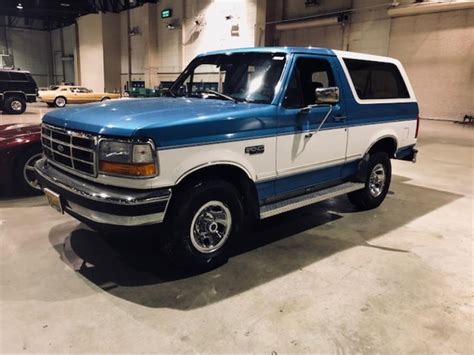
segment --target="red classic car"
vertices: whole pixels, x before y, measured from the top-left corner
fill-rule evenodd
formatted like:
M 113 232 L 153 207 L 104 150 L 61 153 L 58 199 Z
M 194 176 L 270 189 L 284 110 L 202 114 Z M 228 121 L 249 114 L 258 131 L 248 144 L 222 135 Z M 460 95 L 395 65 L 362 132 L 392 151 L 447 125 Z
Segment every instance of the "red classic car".
M 41 141 L 41 126 L 37 124 L 8 124 L 6 125 L 0 125 L 0 191 L 4 192 L 12 188 L 17 191 L 31 193 L 40 191 L 35 175 L 34 168 L 34 164 L 42 156 Z

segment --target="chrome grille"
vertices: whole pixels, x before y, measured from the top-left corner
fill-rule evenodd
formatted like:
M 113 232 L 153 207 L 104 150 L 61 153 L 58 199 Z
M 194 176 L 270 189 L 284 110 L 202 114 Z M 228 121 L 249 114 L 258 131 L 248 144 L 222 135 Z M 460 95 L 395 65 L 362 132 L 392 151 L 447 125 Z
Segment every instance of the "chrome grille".
M 42 129 L 42 141 L 43 151 L 46 157 L 55 163 L 78 172 L 93 176 L 96 176 L 96 137 L 86 134 L 78 132 L 66 130 L 55 127 L 49 125 L 43 124 Z

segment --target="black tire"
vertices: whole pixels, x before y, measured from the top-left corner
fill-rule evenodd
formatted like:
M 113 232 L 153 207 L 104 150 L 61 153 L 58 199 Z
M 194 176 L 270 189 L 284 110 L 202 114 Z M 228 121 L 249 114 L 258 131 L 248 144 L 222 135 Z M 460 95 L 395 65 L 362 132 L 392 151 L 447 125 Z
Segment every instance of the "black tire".
M 54 106 L 60 108 L 61 108 L 65 107 L 67 103 L 67 99 L 63 96 L 59 96 L 55 98 L 54 102 Z
M 236 188 L 231 184 L 222 180 L 212 179 L 190 183 L 176 191 L 171 203 L 160 239 L 161 249 L 170 262 L 181 268 L 196 271 L 204 271 L 212 269 L 226 262 L 228 258 L 228 251 L 230 242 L 239 232 L 242 222 L 243 214 L 242 199 Z M 230 228 L 225 228 L 214 219 L 208 216 L 214 217 L 213 212 L 225 217 L 230 214 Z M 218 235 L 222 235 L 222 239 L 217 238 L 217 244 L 209 243 L 216 235 L 210 231 L 215 227 Z M 191 235 L 191 226 L 200 227 L 207 232 L 200 232 L 200 239 L 197 232 Z M 217 226 L 211 227 L 213 223 Z M 224 218 L 220 221 L 228 220 Z M 208 211 L 212 211 L 210 215 Z
M 367 165 L 367 170 L 365 178 L 365 188 L 348 194 L 348 197 L 351 203 L 361 209 L 366 210 L 372 209 L 378 207 L 384 200 L 389 190 L 391 179 L 391 162 L 387 152 L 375 152 L 370 155 Z M 383 168 L 383 184 L 381 183 L 382 177 L 382 170 Z
M 40 146 L 33 146 L 24 152 L 15 163 L 14 172 L 14 181 L 16 190 L 21 193 L 32 194 L 40 194 L 41 190 L 37 184 L 34 172 L 30 167 L 42 156 L 42 151 Z
M 25 112 L 26 108 L 26 101 L 24 97 L 20 96 L 8 96 L 4 101 L 4 105 L 3 109 L 5 113 L 12 114 L 21 114 Z
M 108 97 L 103 97 L 101 100 L 101 102 L 106 101 L 111 99 Z

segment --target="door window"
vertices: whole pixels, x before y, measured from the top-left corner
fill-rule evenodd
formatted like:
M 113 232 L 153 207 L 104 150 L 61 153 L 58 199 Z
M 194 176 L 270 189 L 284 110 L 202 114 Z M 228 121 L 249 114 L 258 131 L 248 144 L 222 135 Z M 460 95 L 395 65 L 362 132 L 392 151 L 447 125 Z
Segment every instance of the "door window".
M 295 64 L 284 98 L 284 106 L 288 108 L 300 108 L 315 104 L 315 90 L 319 88 L 335 86 L 334 76 L 329 61 L 317 58 L 298 58 Z

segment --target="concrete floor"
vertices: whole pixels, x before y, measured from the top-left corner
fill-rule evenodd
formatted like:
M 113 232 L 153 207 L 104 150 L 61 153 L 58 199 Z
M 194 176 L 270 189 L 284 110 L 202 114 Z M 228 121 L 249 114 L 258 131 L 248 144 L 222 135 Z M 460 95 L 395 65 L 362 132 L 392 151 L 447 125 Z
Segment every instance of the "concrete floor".
M 60 215 L 46 205 L 43 197 L 27 198 L 2 197 L 0 201 L 0 268 L 1 276 L 0 307 L 0 351 L 5 352 L 251 352 L 426 353 L 473 352 L 473 128 L 445 122 L 422 121 L 418 163 L 394 162 L 394 178 L 388 198 L 379 209 L 367 212 L 355 212 L 344 197 L 267 220 L 252 227 L 227 264 L 213 271 L 199 275 L 186 275 L 171 269 L 152 252 L 154 238 L 137 235 L 127 238 L 103 239 L 70 217 Z

